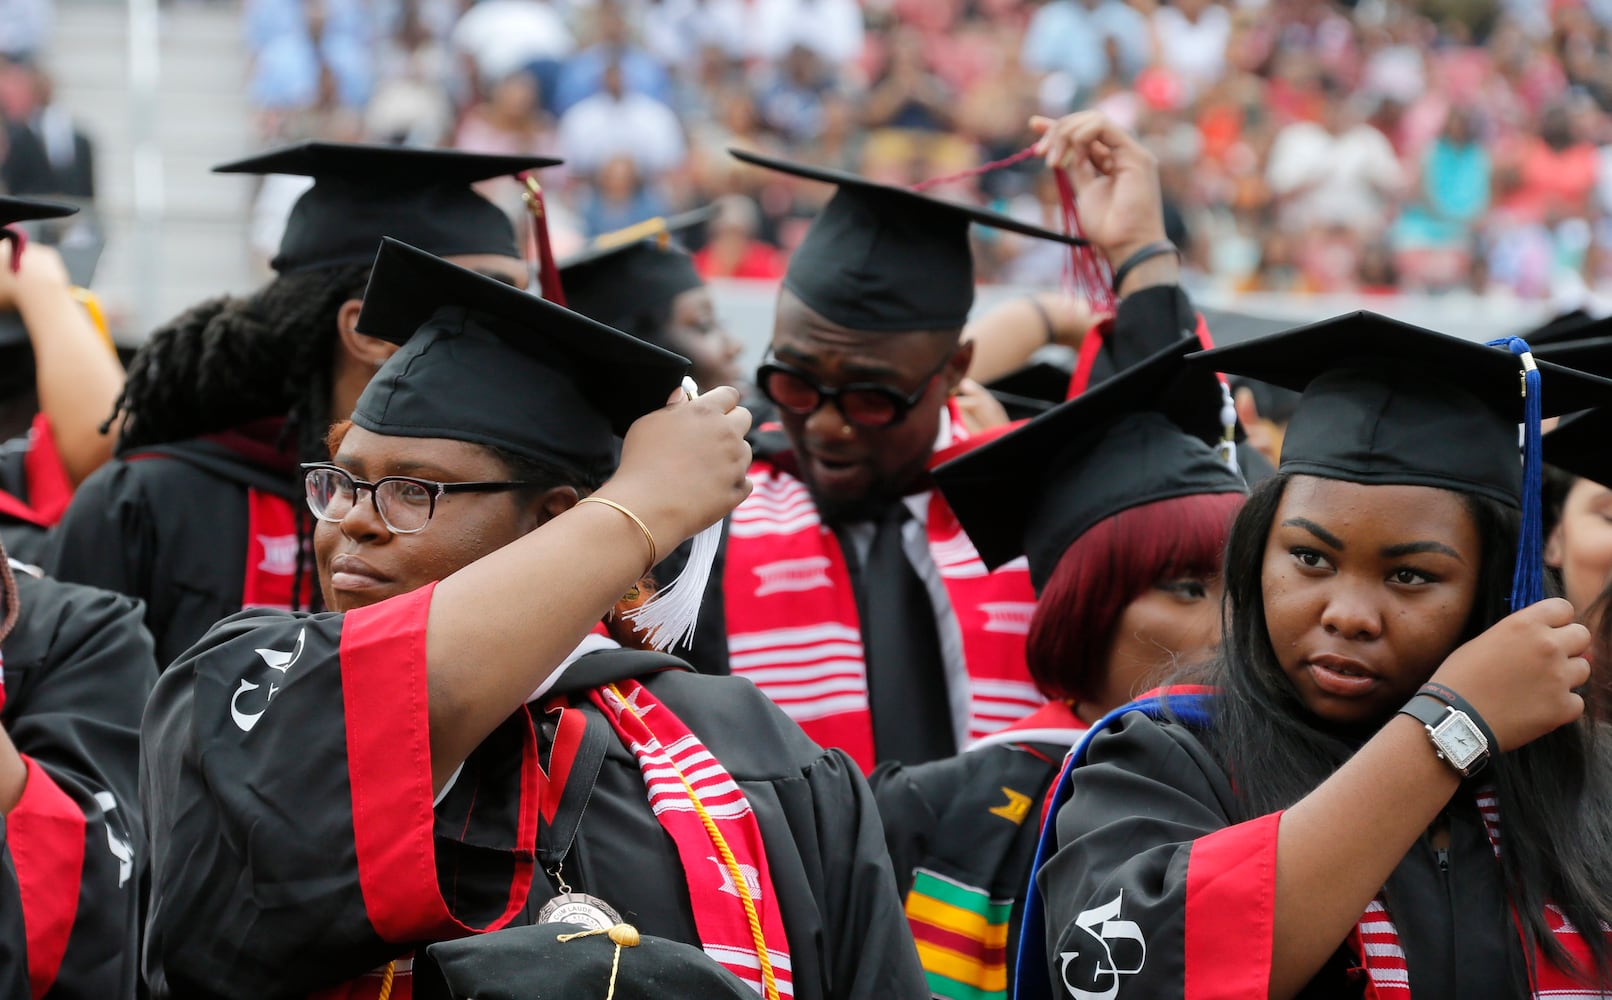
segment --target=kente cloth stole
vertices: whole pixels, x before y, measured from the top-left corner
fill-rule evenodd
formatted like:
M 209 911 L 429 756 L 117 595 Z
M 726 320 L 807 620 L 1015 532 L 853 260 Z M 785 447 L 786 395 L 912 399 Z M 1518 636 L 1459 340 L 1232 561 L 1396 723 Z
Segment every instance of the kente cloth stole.
M 1366 1000 L 1409 1000 L 1411 993 L 1406 959 L 1397 930 L 1380 896 L 1370 903 L 1348 942 L 1351 952 L 1358 957 L 1366 979 Z M 1612 991 L 1604 991 L 1552 964 L 1524 937 L 1523 952 L 1530 955 L 1531 985 L 1530 996 L 1538 1000 L 1586 1000 L 1599 997 L 1612 997 Z M 1546 919 L 1555 939 L 1582 970 L 1594 969 L 1587 941 L 1555 906 L 1546 905 Z M 1497 862 L 1500 858 L 1501 834 L 1497 795 L 1492 788 L 1484 788 L 1475 799 Z M 1521 936 L 1523 927 L 1514 915 L 1514 922 Z
M 732 514 L 724 581 L 731 673 L 751 680 L 820 746 L 844 749 L 866 773 L 876 763 L 858 606 L 845 556 L 833 531 L 822 522 L 803 481 L 763 458 L 748 470 L 755 490 Z M 989 573 L 956 518 L 937 491 L 931 498 L 926 528 L 931 553 L 961 631 L 968 679 L 966 728 L 958 732 L 960 749 L 1033 713 L 1044 701 L 1028 675 L 1024 644 L 1036 602 L 1024 558 Z
M 628 679 L 593 689 L 588 696 L 607 718 L 624 745 L 635 755 L 642 773 L 651 809 L 675 844 L 683 865 L 700 942 L 704 952 L 769 1000 L 794 995 L 788 944 L 758 821 L 745 796 L 724 767 L 675 714 L 635 680 Z

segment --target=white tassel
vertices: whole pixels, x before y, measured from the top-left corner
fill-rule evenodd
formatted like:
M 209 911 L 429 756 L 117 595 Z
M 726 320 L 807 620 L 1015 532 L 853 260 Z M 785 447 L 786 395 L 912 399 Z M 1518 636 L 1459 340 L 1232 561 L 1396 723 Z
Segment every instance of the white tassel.
M 643 631 L 651 647 L 658 651 L 666 651 L 680 644 L 691 648 L 702 601 L 720 545 L 724 521 L 723 517 L 693 537 L 690 554 L 682 572 L 677 578 L 659 589 L 640 606 L 622 615 L 635 629 Z M 697 388 L 691 379 L 685 378 L 682 384 L 691 401 L 697 394 Z
M 1225 379 L 1219 379 L 1222 397 L 1222 408 L 1220 414 L 1220 419 L 1223 431 L 1223 437 L 1216 449 L 1222 461 L 1234 472 L 1240 472 L 1236 451 L 1235 435 L 1237 423 L 1235 404 L 1229 384 Z

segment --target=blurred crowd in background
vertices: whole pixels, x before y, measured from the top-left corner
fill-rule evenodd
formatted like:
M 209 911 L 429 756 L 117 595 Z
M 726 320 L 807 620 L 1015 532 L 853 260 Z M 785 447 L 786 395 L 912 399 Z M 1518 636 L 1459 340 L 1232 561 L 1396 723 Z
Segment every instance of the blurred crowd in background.
M 657 215 L 715 202 L 721 211 L 696 239 L 706 276 L 775 277 L 825 191 L 739 167 L 724 150 L 743 146 L 902 183 L 955 174 L 1026 147 L 1028 117 L 1097 106 L 1143 136 L 1160 159 L 1173 229 L 1201 288 L 1304 293 L 1497 292 L 1582 305 L 1612 281 L 1612 0 L 868 0 L 305 0 L 244 0 L 243 29 L 251 55 L 247 81 L 263 147 L 309 138 L 393 142 L 564 157 L 567 166 L 543 174 L 552 202 L 551 229 L 561 255 L 593 236 Z M 0 0 L 0 111 L 8 121 L 0 181 L 12 192 L 88 194 L 89 144 L 51 104 L 49 79 L 31 57 L 48 36 L 49 0 Z M 1034 162 L 949 185 L 949 194 L 1056 226 L 1057 190 Z M 1055 285 L 1066 256 L 1050 245 L 983 233 L 979 272 L 986 282 Z M 302 181 L 266 184 L 257 203 L 252 242 L 266 257 Z M 519 190 L 509 181 L 487 192 L 518 215 Z

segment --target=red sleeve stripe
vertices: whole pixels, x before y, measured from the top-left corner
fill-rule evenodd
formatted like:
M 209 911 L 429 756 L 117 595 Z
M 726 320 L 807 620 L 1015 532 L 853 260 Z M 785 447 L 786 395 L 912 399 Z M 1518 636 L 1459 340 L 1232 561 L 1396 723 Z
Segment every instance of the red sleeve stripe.
M 484 929 L 467 926 L 452 916 L 440 892 L 436 869 L 426 658 L 426 630 L 433 585 L 345 615 L 341 636 L 340 662 L 358 874 L 367 914 L 378 936 L 395 943 L 448 938 L 504 926 L 523 906 L 532 882 L 537 824 L 537 796 L 529 793 L 536 779 L 537 758 L 534 731 L 529 729 L 523 752 L 515 874 L 506 911 Z
M 36 1000 L 48 993 L 57 978 L 76 919 L 86 847 L 86 819 L 81 809 L 33 759 L 23 756 L 27 769 L 27 782 L 19 803 L 6 818 L 6 844 L 12 857 L 18 881 L 24 920 L 31 991 Z
M 27 502 L 44 526 L 53 526 L 61 520 L 71 500 L 74 490 L 71 480 L 58 451 L 50 421 L 43 413 L 38 413 L 32 423 L 29 449 L 25 456 L 24 465 L 28 493 Z
M 1281 813 L 1275 813 L 1214 832 L 1193 842 L 1188 860 L 1185 917 L 1185 957 L 1184 1000 L 1228 1000 L 1265 995 L 1269 986 L 1273 941 L 1277 838 Z

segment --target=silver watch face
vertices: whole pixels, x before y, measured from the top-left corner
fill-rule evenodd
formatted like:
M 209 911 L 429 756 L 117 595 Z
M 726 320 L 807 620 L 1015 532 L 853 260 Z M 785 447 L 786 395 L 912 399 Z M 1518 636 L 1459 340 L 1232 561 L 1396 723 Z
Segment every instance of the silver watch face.
M 1464 771 L 1488 752 L 1487 741 L 1465 713 L 1452 709 L 1431 731 L 1432 740 L 1448 761 L 1459 770 Z

